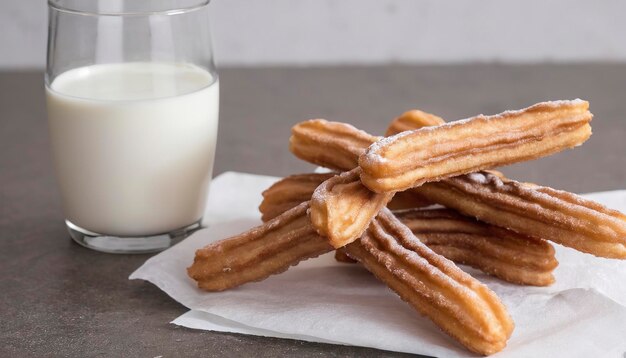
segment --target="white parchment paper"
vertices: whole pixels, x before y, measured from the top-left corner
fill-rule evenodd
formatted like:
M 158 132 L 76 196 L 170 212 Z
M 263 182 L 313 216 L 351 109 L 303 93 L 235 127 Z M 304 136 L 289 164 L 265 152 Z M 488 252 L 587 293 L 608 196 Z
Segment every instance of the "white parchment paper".
M 434 324 L 419 315 L 359 265 L 336 263 L 331 254 L 303 262 L 286 272 L 258 283 L 253 283 L 221 293 L 210 293 L 199 290 L 186 274 L 186 268 L 192 263 L 195 250 L 211 242 L 232 236 L 260 223 L 258 209 L 262 191 L 278 178 L 230 172 L 213 179 L 205 220 L 208 228 L 197 232 L 177 245 L 149 259 L 129 277 L 150 281 L 190 310 L 172 322 L 178 325 L 198 329 L 297 339 L 318 342 L 361 346 L 441 357 L 470 357 L 474 356 L 446 335 L 440 332 Z M 555 272 L 557 282 L 550 287 L 542 288 L 511 285 L 492 278 L 469 268 L 463 267 L 500 295 L 517 325 L 506 349 L 492 357 L 626 357 L 626 262 L 596 258 L 555 244 L 560 265 Z M 626 190 L 584 195 L 615 209 L 626 211 Z

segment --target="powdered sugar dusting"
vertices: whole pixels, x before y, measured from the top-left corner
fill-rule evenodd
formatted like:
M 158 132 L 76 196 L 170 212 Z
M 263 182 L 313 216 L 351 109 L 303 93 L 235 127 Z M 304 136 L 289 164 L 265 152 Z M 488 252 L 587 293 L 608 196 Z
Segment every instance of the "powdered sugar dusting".
M 541 102 L 525 108 L 517 110 L 507 110 L 497 114 L 487 116 L 483 114 L 454 121 L 443 124 L 439 126 L 430 127 L 426 127 L 418 129 L 424 131 L 430 130 L 431 131 L 441 127 L 451 127 L 463 124 L 476 120 L 483 120 L 488 121 L 510 116 L 515 116 L 534 108 L 541 107 L 545 107 L 553 109 L 555 108 L 567 106 L 577 106 L 587 102 L 579 98 L 578 98 L 573 100 L 560 100 Z
M 559 100 L 542 102 L 537 104 L 538 105 L 553 107 L 553 108 L 563 106 L 575 106 L 580 105 L 585 103 L 587 102 L 579 98 L 577 98 L 573 100 Z
M 319 203 L 323 203 L 327 200 L 331 193 L 332 189 L 335 185 L 343 184 L 359 180 L 360 168 L 357 167 L 353 170 L 336 175 L 326 180 L 319 185 L 314 191 L 311 198 L 313 202 Z
M 561 107 L 574 107 L 587 102 L 583 100 L 578 98 L 573 100 L 559 100 L 542 102 L 538 103 L 526 108 L 518 110 L 508 110 L 496 115 L 489 116 L 488 119 L 491 119 L 518 115 L 523 112 L 536 108 L 540 108 L 540 107 L 553 109 Z
M 370 145 L 365 155 L 361 157 L 364 161 L 364 164 L 368 165 L 384 163 L 389 161 L 381 155 L 382 148 L 392 144 L 394 142 L 414 132 L 415 131 L 404 131 L 389 137 L 385 137 Z M 429 127 L 423 127 L 426 128 L 431 128 Z

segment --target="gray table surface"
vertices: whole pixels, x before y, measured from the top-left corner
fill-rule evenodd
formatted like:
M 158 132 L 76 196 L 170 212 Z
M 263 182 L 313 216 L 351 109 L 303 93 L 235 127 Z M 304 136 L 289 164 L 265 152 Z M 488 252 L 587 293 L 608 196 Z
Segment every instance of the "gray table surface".
M 402 354 L 371 349 L 191 330 L 167 323 L 187 310 L 151 284 L 127 279 L 128 275 L 145 261 L 150 255 L 107 255 L 87 250 L 71 242 L 66 232 L 49 156 L 42 78 L 41 72 L 5 72 L 0 77 L 0 356 L 131 356 L 144 357 L 200 356 L 233 357 L 244 356 L 353 357 L 398 356 Z M 302 68 L 224 69 L 220 71 L 222 91 L 220 127 L 215 172 L 238 171 L 279 176 L 312 170 L 312 166 L 295 159 L 286 149 L 290 126 L 301 120 L 316 117 L 348 122 L 373 133 L 381 133 L 390 119 L 407 109 L 419 108 L 452 120 L 480 113 L 493 114 L 503 110 L 521 108 L 542 100 L 584 98 L 592 103 L 594 135 L 583 147 L 534 162 L 515 165 L 503 170 L 511 177 L 576 192 L 585 192 L 626 188 L 626 120 L 626 65 L 577 64 L 517 66 L 489 65 Z

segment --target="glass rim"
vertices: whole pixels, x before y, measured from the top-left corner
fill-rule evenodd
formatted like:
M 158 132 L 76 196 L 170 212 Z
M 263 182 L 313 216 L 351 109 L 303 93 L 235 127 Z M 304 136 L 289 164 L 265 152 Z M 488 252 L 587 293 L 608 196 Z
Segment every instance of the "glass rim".
M 48 7 L 56 11 L 72 14 L 90 16 L 140 16 L 163 15 L 174 15 L 187 13 L 199 10 L 205 8 L 209 4 L 211 0 L 199 0 L 189 6 L 175 7 L 160 10 L 146 11 L 94 11 L 81 9 L 61 4 L 62 0 L 47 0 Z

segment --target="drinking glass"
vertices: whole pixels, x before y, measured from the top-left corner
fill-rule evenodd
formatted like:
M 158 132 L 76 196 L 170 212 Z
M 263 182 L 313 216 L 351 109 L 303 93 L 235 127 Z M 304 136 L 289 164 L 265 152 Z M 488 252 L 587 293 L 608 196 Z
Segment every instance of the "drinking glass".
M 48 0 L 49 24 L 47 62 L 45 80 L 48 120 L 53 160 L 69 234 L 79 244 L 100 251 L 118 253 L 134 253 L 160 251 L 200 227 L 212 172 L 218 125 L 219 83 L 214 64 L 209 27 L 209 0 Z

